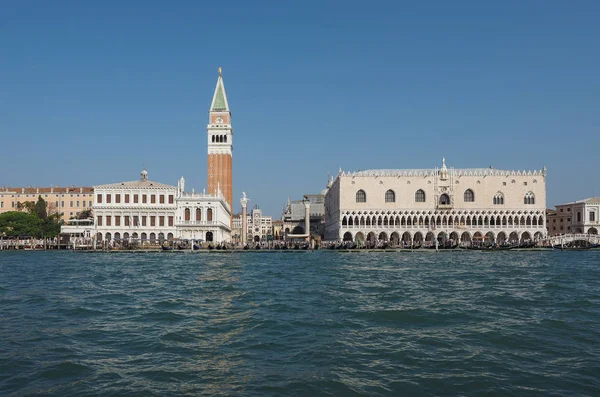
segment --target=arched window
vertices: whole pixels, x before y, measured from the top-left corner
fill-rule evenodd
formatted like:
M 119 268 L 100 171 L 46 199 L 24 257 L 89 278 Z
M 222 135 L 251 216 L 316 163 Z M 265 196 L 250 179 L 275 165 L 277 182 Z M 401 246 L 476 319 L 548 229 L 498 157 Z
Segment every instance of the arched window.
M 494 195 L 493 200 L 493 204 L 496 205 L 503 205 L 504 203 L 504 198 L 503 193 L 499 192 L 498 192 Z
M 366 201 L 366 194 L 363 189 L 356 192 L 356 202 L 361 203 L 367 202 Z
M 390 189 L 391 190 L 387 190 L 385 194 L 385 202 L 395 202 L 395 193 L 394 191 Z
M 215 143 L 215 137 L 213 134 L 212 139 L 212 143 Z
M 202 209 L 198 208 L 196 210 L 196 219 L 194 220 L 198 221 L 201 221 L 201 210 Z
M 524 204 L 535 204 L 535 197 L 533 193 L 531 192 L 527 192 L 524 197 Z
M 446 194 L 445 193 L 440 196 L 439 203 L 441 205 L 448 205 L 452 202 L 450 202 L 450 197 Z
M 421 189 L 419 189 L 415 194 L 415 202 L 425 202 L 425 192 Z
M 224 142 L 227 143 L 227 137 L 225 134 L 224 138 Z
M 213 219 L 213 212 L 211 208 L 208 208 L 207 211 L 207 221 L 212 221 Z
M 464 193 L 464 201 L 467 202 L 474 202 L 474 193 L 471 189 L 467 189 Z
M 191 209 L 187 208 L 185 210 L 184 216 L 184 220 L 186 221 L 190 221 L 190 210 Z

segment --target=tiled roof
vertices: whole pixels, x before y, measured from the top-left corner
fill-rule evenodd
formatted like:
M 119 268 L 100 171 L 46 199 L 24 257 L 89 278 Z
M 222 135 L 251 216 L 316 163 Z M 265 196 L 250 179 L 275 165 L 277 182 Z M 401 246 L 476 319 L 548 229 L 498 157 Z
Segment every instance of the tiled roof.
M 93 193 L 93 187 L 78 187 L 72 186 L 70 187 L 4 187 L 0 188 L 0 193 L 32 194 L 48 194 L 79 193 L 88 194 Z

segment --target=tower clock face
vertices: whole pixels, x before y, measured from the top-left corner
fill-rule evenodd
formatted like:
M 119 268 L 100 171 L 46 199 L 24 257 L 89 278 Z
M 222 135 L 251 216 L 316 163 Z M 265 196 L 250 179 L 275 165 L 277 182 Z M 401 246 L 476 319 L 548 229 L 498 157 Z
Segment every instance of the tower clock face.
M 218 116 L 215 120 L 215 123 L 223 123 L 223 118 L 219 116 L 219 118 Z

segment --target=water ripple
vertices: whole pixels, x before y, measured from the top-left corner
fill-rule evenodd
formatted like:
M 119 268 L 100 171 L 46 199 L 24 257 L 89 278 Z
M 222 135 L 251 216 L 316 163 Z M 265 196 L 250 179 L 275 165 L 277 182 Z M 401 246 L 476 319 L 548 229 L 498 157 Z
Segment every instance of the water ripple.
M 0 266 L 0 396 L 48 395 L 61 396 L 197 395 L 216 396 L 316 396 L 439 395 L 598 395 L 600 358 L 600 252 L 389 253 L 349 254 L 320 251 L 296 253 L 160 254 L 89 254 L 65 252 L 1 253 Z

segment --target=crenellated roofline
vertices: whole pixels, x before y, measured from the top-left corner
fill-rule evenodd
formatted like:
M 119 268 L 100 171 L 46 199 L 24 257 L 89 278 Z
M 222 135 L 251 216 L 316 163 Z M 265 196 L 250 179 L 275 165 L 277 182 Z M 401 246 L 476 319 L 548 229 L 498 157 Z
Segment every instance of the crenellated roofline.
M 440 170 L 438 167 L 431 169 L 378 169 L 358 171 L 347 171 L 339 170 L 337 177 L 343 176 L 358 177 L 420 177 L 435 176 L 439 174 Z M 460 169 L 448 168 L 447 171 L 455 177 L 466 176 L 545 176 L 547 171 L 545 167 L 541 170 L 503 170 L 491 168 L 480 168 Z

